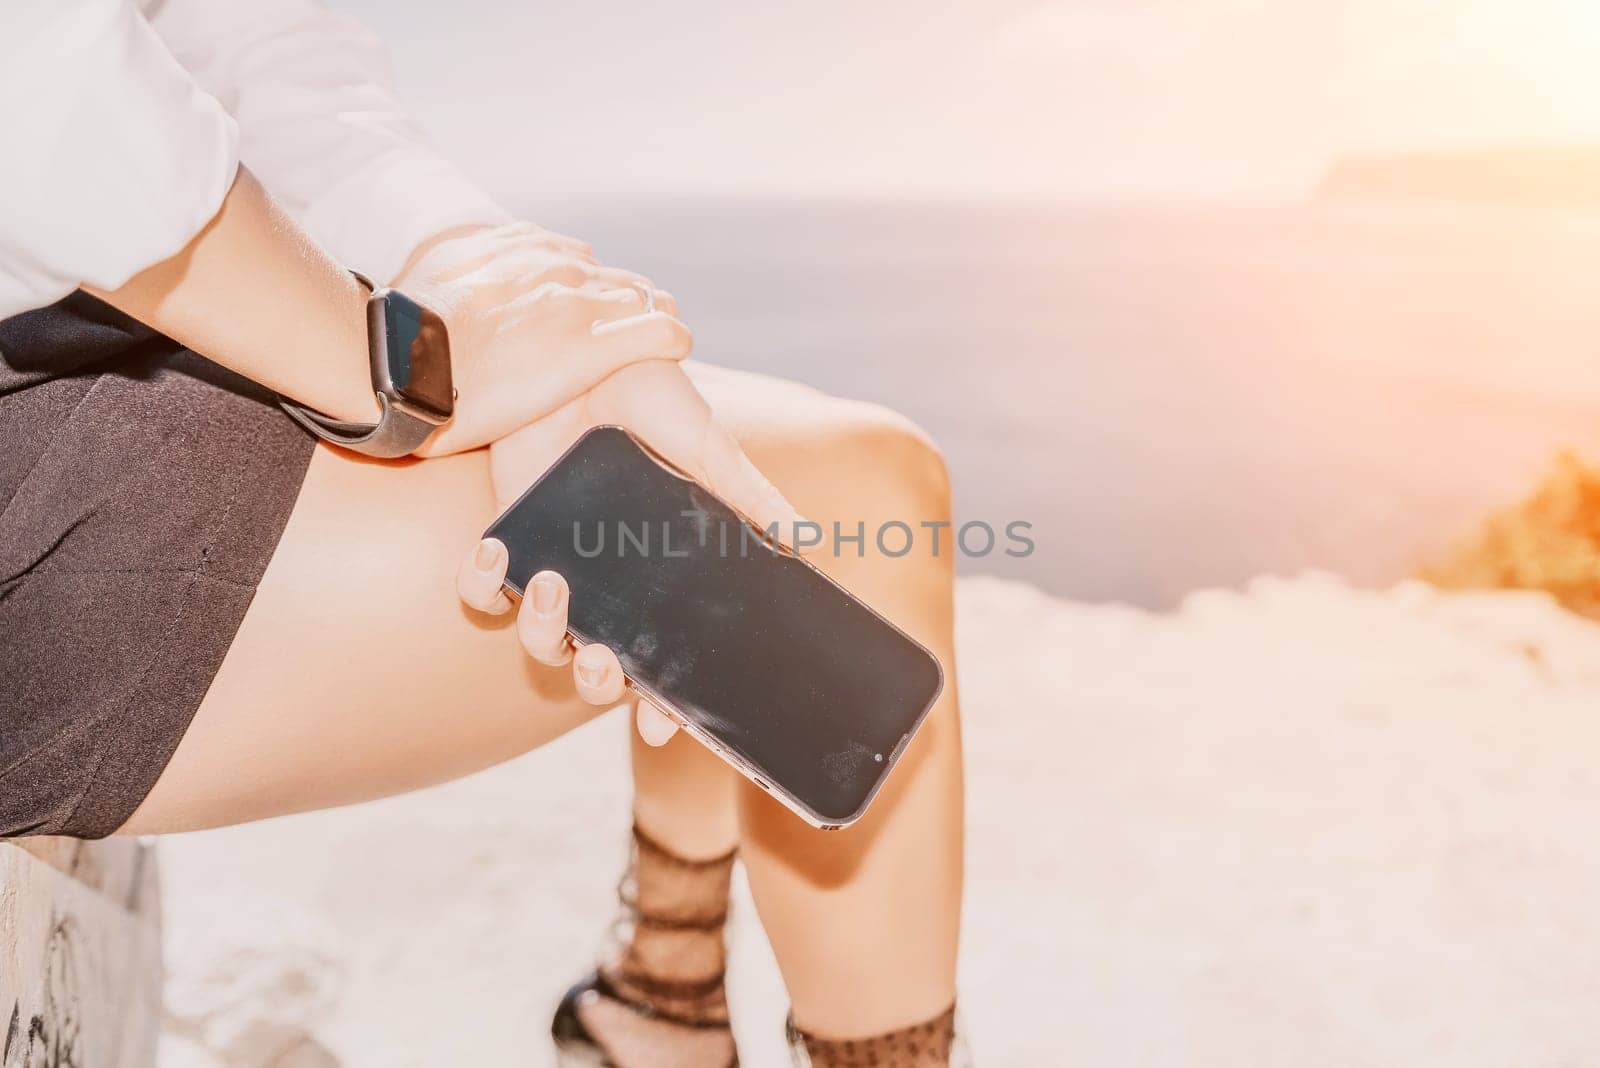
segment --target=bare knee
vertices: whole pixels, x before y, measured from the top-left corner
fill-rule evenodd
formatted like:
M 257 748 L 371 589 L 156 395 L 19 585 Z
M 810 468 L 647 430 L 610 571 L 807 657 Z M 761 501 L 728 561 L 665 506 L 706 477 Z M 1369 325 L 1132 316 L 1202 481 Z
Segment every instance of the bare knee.
M 884 499 L 908 508 L 919 519 L 949 519 L 951 494 L 950 479 L 944 457 L 930 435 L 905 415 L 880 405 L 859 403 L 849 418 L 834 448 L 834 471 L 842 480 L 859 482 L 858 494 L 869 499 Z
M 759 467 L 806 513 L 819 519 L 848 511 L 860 513 L 864 505 L 879 501 L 933 520 L 949 515 L 950 485 L 943 458 L 930 436 L 907 417 L 881 404 L 834 397 L 795 382 L 707 365 L 691 365 L 691 374 L 722 422 L 730 428 Z
M 768 443 L 783 469 L 771 471 L 802 513 L 824 528 L 823 540 L 806 557 L 951 664 L 954 534 L 951 524 L 951 483 L 943 457 L 930 435 L 902 414 L 876 404 L 817 397 L 817 406 L 802 425 L 786 427 L 785 434 L 806 436 Z M 755 788 L 743 789 L 746 827 L 809 882 L 833 886 L 850 879 L 910 784 L 925 777 L 921 768 L 931 760 L 949 770 L 950 754 L 959 748 L 953 684 L 868 817 L 851 830 L 823 835 L 803 825 Z M 937 791 L 960 777 L 947 774 L 923 788 Z
M 847 535 L 864 526 L 867 553 L 899 554 L 907 528 L 927 539 L 928 524 L 948 523 L 951 507 L 950 479 L 943 457 L 930 436 L 906 416 L 880 405 L 813 394 L 781 418 L 767 421 L 745 439 L 752 457 L 807 517 L 820 524 L 831 539 L 834 523 Z

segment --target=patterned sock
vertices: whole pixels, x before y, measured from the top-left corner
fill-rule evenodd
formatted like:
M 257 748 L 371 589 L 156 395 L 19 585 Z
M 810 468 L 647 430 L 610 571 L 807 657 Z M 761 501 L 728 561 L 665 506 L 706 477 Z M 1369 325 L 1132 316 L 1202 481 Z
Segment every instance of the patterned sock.
M 965 1062 L 965 1055 L 956 1039 L 956 1008 L 952 1007 L 933 1019 L 903 1029 L 872 1037 L 853 1039 L 824 1039 L 802 1031 L 789 1021 L 789 1040 L 798 1065 L 808 1068 L 943 1068 Z

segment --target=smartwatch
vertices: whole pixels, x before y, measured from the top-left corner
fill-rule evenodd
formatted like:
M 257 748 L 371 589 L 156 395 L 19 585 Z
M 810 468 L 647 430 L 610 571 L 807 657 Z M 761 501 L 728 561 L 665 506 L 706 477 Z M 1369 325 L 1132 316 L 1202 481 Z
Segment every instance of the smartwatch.
M 360 273 L 351 272 L 370 293 L 366 304 L 369 354 L 373 387 L 381 410 L 377 423 L 359 423 L 336 420 L 281 398 L 280 405 L 295 420 L 320 438 L 360 453 L 379 458 L 398 458 L 414 452 L 427 438 L 452 418 L 455 403 L 448 336 L 444 321 L 437 313 L 395 290 L 377 286 Z

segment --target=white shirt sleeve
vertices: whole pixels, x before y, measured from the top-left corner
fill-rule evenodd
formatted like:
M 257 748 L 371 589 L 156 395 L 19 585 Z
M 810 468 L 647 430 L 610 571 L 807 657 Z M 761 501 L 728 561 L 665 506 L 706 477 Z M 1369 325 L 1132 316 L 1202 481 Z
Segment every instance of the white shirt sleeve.
M 179 251 L 215 215 L 235 176 L 239 136 L 236 122 L 178 63 L 129 0 L 7 0 L 0 8 L 0 317 L 52 303 L 84 283 L 114 289 L 142 269 Z
M 393 278 L 414 248 L 427 238 L 458 225 L 503 223 L 511 217 L 454 166 L 439 156 L 396 100 L 385 48 L 370 32 L 353 20 L 330 12 L 316 0 L 145 0 L 151 22 L 176 57 L 239 123 L 241 160 L 334 258 L 383 282 Z

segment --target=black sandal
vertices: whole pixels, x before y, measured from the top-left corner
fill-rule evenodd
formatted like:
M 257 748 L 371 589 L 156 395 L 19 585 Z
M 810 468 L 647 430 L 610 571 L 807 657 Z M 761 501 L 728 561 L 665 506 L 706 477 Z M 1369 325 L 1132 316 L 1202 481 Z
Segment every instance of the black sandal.
M 735 858 L 733 853 L 703 861 L 683 859 L 635 828 L 631 860 L 617 891 L 622 910 L 613 927 L 613 944 L 621 949 L 612 963 L 601 967 L 568 989 L 557 1008 L 550 1028 L 561 1068 L 620 1068 L 606 1041 L 584 1022 L 582 1008 L 607 1000 L 647 1025 L 652 1023 L 706 1036 L 708 1032 L 722 1032 L 732 1056 L 725 1064 L 709 1064 L 705 1068 L 737 1068 L 740 1059 L 733 1041 L 724 991 L 725 953 L 721 942 L 727 919 L 727 878 Z M 643 971 L 636 955 L 642 943 L 653 941 L 658 956 L 663 942 L 686 936 L 691 942 L 703 937 L 716 939 L 714 956 L 705 962 L 716 971 L 686 979 L 673 979 Z M 712 880 L 718 891 L 697 905 L 693 897 L 687 902 L 661 897 L 662 879 Z M 642 907 L 638 877 L 643 871 L 655 892 L 643 896 L 651 908 Z
M 578 1010 L 580 1006 L 602 998 L 618 1004 L 643 1019 L 656 1021 L 691 1030 L 713 1030 L 732 1031 L 728 1019 L 694 1019 L 665 1012 L 650 1004 L 625 997 L 598 969 L 570 988 L 559 1003 L 550 1027 L 560 1068 L 617 1068 L 600 1039 L 593 1035 L 583 1022 Z M 723 983 L 721 975 L 697 984 L 666 984 L 637 977 L 629 981 L 637 984 L 671 988 L 671 995 L 677 997 L 707 996 Z M 736 1047 L 730 1061 L 723 1068 L 739 1068 L 739 1059 Z

